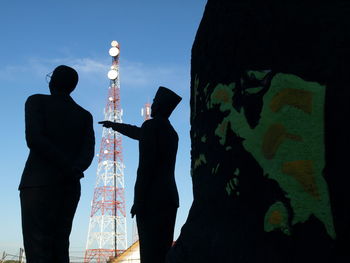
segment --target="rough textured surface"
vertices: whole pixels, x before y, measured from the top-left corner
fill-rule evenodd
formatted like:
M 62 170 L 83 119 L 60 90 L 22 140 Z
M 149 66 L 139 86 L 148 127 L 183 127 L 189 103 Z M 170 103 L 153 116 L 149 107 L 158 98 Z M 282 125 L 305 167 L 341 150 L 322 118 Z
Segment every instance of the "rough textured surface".
M 350 248 L 350 197 L 347 193 L 350 182 L 347 151 L 350 147 L 349 132 L 345 125 L 349 115 L 350 90 L 347 78 L 350 61 L 349 2 L 345 1 L 280 1 L 274 0 L 256 1 L 209 0 L 192 48 L 191 95 L 191 108 L 192 170 L 194 201 L 178 241 L 169 253 L 168 262 L 233 262 L 237 263 L 274 262 L 350 262 L 348 252 Z

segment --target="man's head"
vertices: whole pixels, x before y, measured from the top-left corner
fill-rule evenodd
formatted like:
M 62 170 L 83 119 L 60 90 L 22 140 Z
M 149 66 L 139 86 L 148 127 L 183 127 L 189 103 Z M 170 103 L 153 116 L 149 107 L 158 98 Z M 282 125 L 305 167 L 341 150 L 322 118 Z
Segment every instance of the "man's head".
M 172 112 L 176 107 L 181 100 L 182 98 L 175 93 L 169 89 L 161 86 L 158 90 L 153 100 L 153 102 L 151 108 L 151 116 L 154 117 L 162 117 L 169 118 Z
M 49 84 L 49 86 L 51 94 L 64 94 L 69 95 L 75 88 L 78 82 L 78 74 L 73 68 L 63 65 L 59 65 L 61 66 L 56 67 L 53 72 Z

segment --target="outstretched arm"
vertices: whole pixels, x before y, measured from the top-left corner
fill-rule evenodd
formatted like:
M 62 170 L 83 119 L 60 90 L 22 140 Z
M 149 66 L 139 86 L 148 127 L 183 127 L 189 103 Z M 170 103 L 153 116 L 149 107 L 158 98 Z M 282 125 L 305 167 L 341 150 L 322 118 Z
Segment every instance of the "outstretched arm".
M 116 131 L 119 132 L 124 135 L 136 140 L 139 140 L 140 138 L 141 128 L 136 126 L 122 123 L 118 123 L 109 121 L 101 121 L 97 123 L 104 125 L 102 126 L 106 128 L 111 128 Z

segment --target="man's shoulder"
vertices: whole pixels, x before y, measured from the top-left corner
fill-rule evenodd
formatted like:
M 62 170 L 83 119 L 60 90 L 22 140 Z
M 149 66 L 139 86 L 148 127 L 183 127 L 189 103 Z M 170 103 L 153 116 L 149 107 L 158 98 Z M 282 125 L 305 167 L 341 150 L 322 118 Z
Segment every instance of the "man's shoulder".
M 143 122 L 142 127 L 143 128 L 149 128 L 157 126 L 161 124 L 161 122 L 157 119 L 151 118 L 153 119 L 149 119 Z
M 87 110 L 79 104 L 70 96 L 69 95 L 65 101 L 72 105 L 74 105 L 73 108 L 75 112 L 78 112 L 78 114 L 86 118 L 91 119 L 92 119 L 92 114 Z
M 43 94 L 34 94 L 30 96 L 29 96 L 26 101 L 26 105 L 32 105 L 46 103 L 46 104 L 49 103 L 50 105 L 50 99 L 51 101 L 52 97 L 51 95 Z M 87 110 L 81 106 L 72 99 L 69 100 L 69 103 L 73 103 L 75 110 L 79 112 L 81 115 L 86 117 L 87 118 L 92 119 L 92 114 Z
M 87 110 L 80 106 L 82 110 L 82 112 L 86 117 L 88 119 L 92 121 L 93 119 L 93 117 L 91 113 Z
M 163 129 L 169 126 L 170 124 L 169 120 L 165 119 L 157 118 L 153 118 L 148 120 L 147 120 L 143 123 L 141 128 L 144 129 Z
M 32 108 L 41 107 L 46 104 L 49 99 L 49 95 L 41 94 L 33 94 L 28 97 L 25 103 L 25 107 L 28 108 Z
M 92 123 L 93 121 L 93 117 L 91 113 L 80 105 L 74 101 L 75 106 L 74 107 L 75 116 L 78 116 L 78 118 L 83 120 L 88 123 Z
M 77 108 L 81 113 L 82 114 L 85 116 L 89 117 L 87 118 L 92 118 L 92 114 L 87 110 L 80 105 L 78 103 L 74 102 Z
M 29 102 L 33 102 L 37 101 L 48 100 L 50 96 L 51 95 L 41 94 L 32 94 L 34 95 L 30 95 L 27 99 L 26 101 Z

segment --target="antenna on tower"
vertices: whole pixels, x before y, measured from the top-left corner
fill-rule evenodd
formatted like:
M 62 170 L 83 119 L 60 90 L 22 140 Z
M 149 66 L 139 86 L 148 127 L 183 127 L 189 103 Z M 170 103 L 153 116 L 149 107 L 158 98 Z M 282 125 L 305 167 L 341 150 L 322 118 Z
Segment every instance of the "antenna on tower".
M 84 263 L 97 262 L 105 262 L 114 257 L 117 257 L 127 249 L 126 212 L 125 206 L 124 183 L 124 167 L 122 153 L 122 139 L 120 133 L 111 129 L 103 128 L 100 152 L 98 156 L 98 162 L 97 175 L 92 204 L 91 211 Z M 104 110 L 104 119 L 110 121 L 122 123 L 122 111 L 120 101 L 119 59 L 120 49 L 120 44 L 116 41 L 112 41 L 109 53 L 112 58 L 112 64 L 107 75 L 110 81 L 106 106 Z
M 151 105 L 148 101 L 144 106 L 145 107 L 141 108 L 141 116 L 145 117 L 144 118 L 144 120 L 147 120 L 151 118 Z

